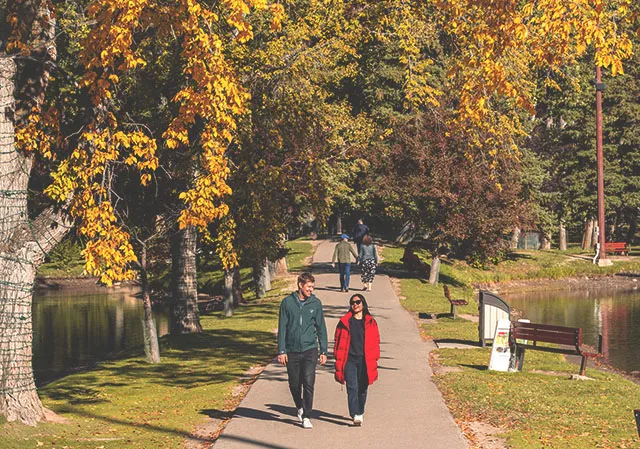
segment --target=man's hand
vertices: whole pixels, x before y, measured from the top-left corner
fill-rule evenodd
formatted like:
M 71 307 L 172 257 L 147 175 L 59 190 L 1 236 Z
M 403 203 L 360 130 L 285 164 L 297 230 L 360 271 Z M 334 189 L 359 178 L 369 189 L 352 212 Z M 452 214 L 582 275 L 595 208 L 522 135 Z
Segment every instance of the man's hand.
M 319 358 L 319 361 L 321 365 L 324 365 L 327 361 L 327 355 L 325 354 L 321 354 Z
M 279 354 L 277 358 L 278 358 L 278 360 L 282 365 L 286 366 L 288 362 L 288 356 L 285 352 L 284 354 Z
M 334 269 L 335 267 L 335 263 L 331 263 L 331 265 Z

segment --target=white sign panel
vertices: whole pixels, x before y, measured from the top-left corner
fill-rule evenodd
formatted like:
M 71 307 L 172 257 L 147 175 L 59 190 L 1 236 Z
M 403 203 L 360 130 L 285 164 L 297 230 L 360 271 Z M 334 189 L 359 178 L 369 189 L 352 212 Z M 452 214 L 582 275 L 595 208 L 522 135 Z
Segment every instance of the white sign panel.
M 503 371 L 507 372 L 509 368 L 510 356 L 511 356 L 509 344 L 510 322 L 509 320 L 502 319 L 497 321 L 493 342 L 491 356 L 489 366 L 489 370 Z

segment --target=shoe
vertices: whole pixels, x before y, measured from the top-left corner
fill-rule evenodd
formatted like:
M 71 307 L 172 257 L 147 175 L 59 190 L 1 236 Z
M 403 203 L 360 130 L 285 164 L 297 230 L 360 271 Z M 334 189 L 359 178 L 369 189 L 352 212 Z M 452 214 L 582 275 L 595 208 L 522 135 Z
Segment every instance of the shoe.
M 297 416 L 300 422 L 303 422 L 303 408 L 299 408 L 298 410 L 297 408 Z
M 349 288 L 347 288 L 346 287 L 345 292 L 349 292 Z
M 367 291 L 368 287 L 367 289 L 367 286 L 364 286 L 362 289 L 362 291 Z
M 302 427 L 306 429 L 312 429 L 313 427 L 311 422 L 310 419 L 305 417 L 302 421 Z
M 353 419 L 353 424 L 356 426 L 361 426 L 363 423 L 363 415 L 355 415 Z

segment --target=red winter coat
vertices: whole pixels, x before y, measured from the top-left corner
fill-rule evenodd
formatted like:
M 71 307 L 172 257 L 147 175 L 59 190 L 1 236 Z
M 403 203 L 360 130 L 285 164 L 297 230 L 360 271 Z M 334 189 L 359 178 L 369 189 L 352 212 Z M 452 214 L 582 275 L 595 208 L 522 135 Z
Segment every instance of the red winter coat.
M 380 357 L 380 337 L 377 323 L 371 315 L 364 315 L 364 355 L 368 378 L 369 385 L 373 384 L 378 378 L 377 363 Z M 344 370 L 348 357 L 350 345 L 350 325 L 349 320 L 352 316 L 352 312 L 347 312 L 340 320 L 336 328 L 334 341 L 335 373 L 335 380 L 343 384 L 345 383 Z

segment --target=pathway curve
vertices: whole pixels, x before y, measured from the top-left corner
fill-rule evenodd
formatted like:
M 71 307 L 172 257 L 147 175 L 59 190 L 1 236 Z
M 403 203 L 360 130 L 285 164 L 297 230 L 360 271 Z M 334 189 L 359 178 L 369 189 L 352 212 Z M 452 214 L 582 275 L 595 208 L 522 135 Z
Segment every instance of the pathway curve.
M 275 361 L 266 367 L 239 406 L 215 445 L 215 449 L 262 448 L 278 449 L 377 448 L 383 449 L 403 448 L 456 449 L 469 447 L 446 407 L 439 392 L 431 380 L 432 373 L 428 363 L 428 352 L 434 346 L 421 340 L 415 321 L 406 310 L 402 308 L 387 276 L 377 275 L 371 292 L 364 292 L 371 311 L 378 322 L 381 335 L 381 356 L 378 381 L 370 387 L 364 423 L 361 428 L 351 426 L 347 408 L 346 390 L 333 380 L 333 358 L 323 367 L 318 366 L 311 430 L 303 429 L 298 422 L 295 409 L 288 389 L 286 369 Z M 333 333 L 339 317 L 348 310 L 348 301 L 354 287 L 361 287 L 359 275 L 352 276 L 350 293 L 339 293 L 338 275 L 329 264 L 335 243 L 327 241 L 319 245 L 314 256 L 313 273 L 316 279 L 316 294 L 323 302 L 329 333 L 330 352 L 333 345 Z

